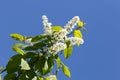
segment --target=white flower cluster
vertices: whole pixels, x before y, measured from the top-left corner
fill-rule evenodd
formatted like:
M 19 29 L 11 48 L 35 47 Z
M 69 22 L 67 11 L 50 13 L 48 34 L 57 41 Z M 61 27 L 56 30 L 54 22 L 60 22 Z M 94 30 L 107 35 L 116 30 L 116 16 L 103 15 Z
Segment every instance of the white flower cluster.
M 67 47 L 66 44 L 65 44 L 61 42 L 56 42 L 58 43 L 52 44 L 54 45 L 48 48 L 48 52 L 51 53 L 57 54 L 58 52 L 63 50 Z
M 50 80 L 57 80 L 56 75 L 49 75 L 48 78 Z
M 52 23 L 50 23 L 49 24 L 48 19 L 44 14 L 42 17 L 44 28 L 44 30 L 45 34 L 50 35 L 52 35 L 52 32 L 51 27 Z
M 69 41 L 70 41 L 70 45 L 79 45 L 84 43 L 84 40 L 81 38 L 75 37 L 71 37 L 66 39 Z
M 67 41 L 71 41 L 70 42 L 71 47 L 73 45 L 79 45 L 84 43 L 84 40 L 82 38 L 74 37 L 68 37 L 67 35 L 71 33 L 69 32 L 72 32 L 74 27 L 75 27 L 80 19 L 79 16 L 76 16 L 71 19 L 64 27 L 63 29 L 57 32 L 56 30 L 56 32 L 52 32 L 51 27 L 52 29 L 51 25 L 53 24 L 48 22 L 48 18 L 44 15 L 45 16 L 42 16 L 43 21 L 44 29 L 46 35 L 53 35 L 53 40 L 50 42 L 54 43 L 53 46 L 47 48 L 47 50 L 50 54 L 51 53 L 57 54 L 58 52 L 63 50 L 67 47 L 65 43 L 66 39 Z
M 65 37 L 68 37 L 66 36 L 68 32 L 67 31 L 66 29 L 63 29 L 58 32 L 55 32 L 54 35 L 55 40 L 59 41 L 63 41 Z
M 79 16 L 76 16 L 72 18 L 64 27 L 68 32 L 69 34 L 72 30 L 77 24 L 80 19 Z

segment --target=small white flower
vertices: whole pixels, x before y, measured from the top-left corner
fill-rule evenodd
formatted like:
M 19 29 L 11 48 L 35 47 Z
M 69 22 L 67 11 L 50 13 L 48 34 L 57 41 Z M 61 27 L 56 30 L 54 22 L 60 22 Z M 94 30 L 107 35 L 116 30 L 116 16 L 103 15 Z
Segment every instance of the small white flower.
M 84 43 L 84 40 L 81 38 L 75 37 L 71 37 L 66 39 L 69 40 L 71 44 L 69 45 L 77 45 L 75 44 L 79 45 Z
M 32 41 L 31 43 L 32 38 L 28 38 L 30 39 L 26 39 L 25 42 L 27 44 L 33 45 Z
M 48 20 L 47 16 L 43 15 L 42 17 L 44 29 L 44 33 L 48 35 L 52 35 L 52 32 L 51 27 L 52 23 L 48 22 Z
M 44 32 L 45 33 L 48 35 L 51 35 L 52 33 L 51 29 L 47 28 L 49 29 L 45 29 Z
M 57 42 L 57 43 L 47 49 L 49 53 L 57 54 L 58 52 L 64 50 L 66 48 L 66 44 L 65 44 L 61 42 Z
M 44 19 L 48 19 L 46 15 L 43 15 L 42 17 L 43 21 Z
M 48 76 L 49 80 L 57 80 L 56 75 L 50 75 Z
M 68 33 L 66 29 L 62 29 L 59 33 L 61 36 L 65 37 L 67 34 Z
M 68 33 L 66 29 L 63 29 L 58 32 L 55 32 L 54 35 L 55 40 L 59 41 L 63 41 L 67 34 Z
M 80 19 L 79 16 L 76 16 L 72 18 L 64 27 L 69 33 L 72 31 L 72 30 L 77 24 Z
M 25 41 L 29 43 L 30 43 L 32 39 L 33 38 L 30 38 Z
M 44 29 L 47 28 L 51 28 L 52 23 L 45 22 L 44 24 L 43 22 L 44 28 Z

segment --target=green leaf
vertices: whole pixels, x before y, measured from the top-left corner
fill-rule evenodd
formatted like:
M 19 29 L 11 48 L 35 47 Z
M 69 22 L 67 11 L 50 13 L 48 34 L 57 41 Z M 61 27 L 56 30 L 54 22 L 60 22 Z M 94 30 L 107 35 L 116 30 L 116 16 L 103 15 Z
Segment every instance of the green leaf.
M 18 43 L 17 43 L 13 45 L 13 47 L 22 48 L 26 47 L 26 45 Z
M 47 35 L 43 34 L 38 36 L 33 37 L 31 42 L 36 42 L 40 40 L 43 40 L 47 38 Z
M 57 80 L 56 77 L 47 76 L 45 79 L 46 80 Z
M 68 41 L 65 41 L 65 42 L 68 48 L 70 45 L 70 41 L 66 40 Z
M 2 80 L 1 73 L 0 75 L 0 80 Z
M 52 56 L 47 58 L 49 59 L 47 60 L 48 64 L 48 70 L 45 72 L 48 73 L 53 69 L 54 63 L 53 57 Z
M 34 52 L 26 52 L 24 56 L 24 58 L 32 58 L 37 54 Z
M 18 80 L 28 80 L 29 79 L 30 80 L 29 76 L 27 75 L 27 71 L 23 71 L 25 72 L 21 71 L 17 74 L 20 75 Z M 22 74 L 21 75 L 21 73 L 22 73 Z M 32 75 L 31 74 L 31 76 L 32 76 Z M 32 78 L 31 77 L 31 79 L 32 79 Z
M 55 31 L 59 31 L 63 29 L 61 26 L 52 26 L 52 30 Z
M 14 73 L 10 73 L 12 74 L 7 74 L 4 78 L 4 80 L 15 80 L 16 76 L 16 74 Z
M 49 41 L 48 40 L 44 41 L 36 43 L 32 46 L 28 46 L 23 49 L 25 50 L 36 50 L 41 49 L 47 45 L 47 41 Z
M 45 41 L 39 42 L 33 45 L 35 48 L 40 49 L 44 47 L 45 45 L 46 47 L 46 42 L 49 40 L 47 40 L 44 42 Z
M 44 70 L 46 71 L 48 68 L 48 64 L 47 59 L 44 64 Z
M 44 75 L 48 73 L 53 69 L 54 61 L 52 57 L 48 57 L 47 62 L 46 61 L 46 58 L 44 56 L 40 56 L 42 57 L 39 57 L 38 61 L 36 61 L 35 66 L 35 70 L 39 72 L 40 73 L 42 74 L 40 75 Z M 46 70 L 44 69 L 46 64 L 44 63 L 46 62 L 47 64 L 48 70 L 46 67 Z
M 30 67 L 28 63 L 22 58 L 21 61 L 21 70 L 30 70 Z
M 72 48 L 73 50 L 72 46 L 70 46 L 65 49 L 64 50 L 64 56 L 66 59 L 70 57 L 72 53 Z
M 23 49 L 25 50 L 38 50 L 38 48 L 33 46 L 28 46 Z
M 82 34 L 80 30 L 74 30 L 74 36 L 80 38 L 82 38 Z
M 44 80 L 44 78 L 39 77 L 39 80 Z
M 13 50 L 18 53 L 22 55 L 24 55 L 24 51 L 21 49 L 17 47 L 13 47 Z
M 10 34 L 11 37 L 16 40 L 20 41 L 24 41 L 24 37 L 20 34 L 14 33 L 15 34 Z
M 23 44 L 16 43 L 18 44 L 14 44 L 12 48 L 14 51 L 22 55 L 24 55 L 24 51 L 21 49 L 19 49 L 25 47 L 25 45 Z
M 8 62 L 8 64 L 6 66 L 7 73 L 12 73 L 20 70 L 20 67 L 19 66 L 21 62 L 21 59 L 23 56 L 19 54 L 15 54 L 17 55 L 12 56 Z
M 55 58 L 57 64 L 57 68 L 55 74 L 58 75 L 58 72 L 61 67 L 61 61 L 59 56 L 57 55 Z
M 69 68 L 62 63 L 62 70 L 65 75 L 70 78 L 71 76 L 71 74 Z
M 59 57 L 56 58 L 57 67 L 60 68 L 61 64 L 61 61 Z
M 30 69 L 32 70 L 26 71 L 28 76 L 30 80 L 34 78 L 36 75 L 36 73 L 34 69 L 32 69 L 33 67 Z
M 48 60 L 46 61 L 45 62 L 43 70 L 43 74 L 47 74 L 48 73 L 53 69 L 54 61 L 52 57 L 48 57 Z
M 84 27 L 85 23 L 84 22 L 79 20 L 78 23 L 78 27 L 82 29 L 86 32 L 87 32 L 87 29 Z
M 79 20 L 78 23 L 78 27 L 83 28 L 84 26 L 84 22 L 83 22 Z
M 43 75 L 44 74 L 43 69 L 44 67 L 45 59 L 42 55 L 36 62 L 35 65 L 35 70 L 42 74 Z M 37 58 L 32 58 L 31 61 L 35 60 Z
M 22 71 L 22 75 L 21 73 L 18 74 L 21 74 L 19 78 L 19 80 L 32 80 L 36 75 L 35 71 L 33 71 L 35 70 L 31 68 L 30 70 Z
M 50 80 L 50 78 L 48 77 L 46 77 L 45 80 Z

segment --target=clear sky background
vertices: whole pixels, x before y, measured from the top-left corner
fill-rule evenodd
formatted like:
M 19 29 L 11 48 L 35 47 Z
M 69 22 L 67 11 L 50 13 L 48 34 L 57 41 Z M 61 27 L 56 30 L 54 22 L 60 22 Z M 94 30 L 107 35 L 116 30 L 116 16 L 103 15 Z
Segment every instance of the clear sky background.
M 72 76 L 70 79 L 65 76 L 64 75 L 61 70 L 58 76 L 58 80 L 120 80 L 120 0 L 0 0 L 0 66 L 5 66 L 7 63 L 8 59 L 16 53 L 12 51 L 11 46 L 17 41 L 15 41 L 9 37 L 10 32 L 11 33 L 18 33 L 26 35 L 38 35 L 42 33 L 43 33 L 43 29 L 41 17 L 43 15 L 47 15 L 49 19 L 53 24 L 54 25 L 59 25 L 63 26 L 73 17 L 77 15 L 85 22 L 87 23 L 85 27 L 89 30 L 87 34 L 83 32 L 84 36 L 85 43 L 79 47 L 74 48 L 72 56 L 67 60 L 63 59 L 63 62 L 70 68 Z

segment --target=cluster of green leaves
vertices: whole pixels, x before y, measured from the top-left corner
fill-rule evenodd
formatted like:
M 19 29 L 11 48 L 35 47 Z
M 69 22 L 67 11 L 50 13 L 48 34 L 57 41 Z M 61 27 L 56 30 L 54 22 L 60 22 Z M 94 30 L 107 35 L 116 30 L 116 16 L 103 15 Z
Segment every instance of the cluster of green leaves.
M 54 60 L 53 56 L 49 56 L 49 57 L 45 54 L 47 53 L 43 51 L 43 48 L 49 45 L 49 44 L 45 42 L 49 39 L 50 39 L 50 37 L 46 35 L 41 35 L 33 37 L 34 36 L 26 37 L 16 33 L 14 34 L 9 35 L 14 39 L 20 41 L 20 43 L 14 44 L 12 48 L 16 52 L 20 54 L 17 54 L 11 57 L 6 67 L 7 74 L 6 75 L 4 78 L 4 80 L 41 80 L 42 76 L 43 77 L 53 69 L 54 62 L 53 58 Z M 30 45 L 25 42 L 27 38 L 28 39 L 31 38 L 32 38 L 32 42 L 36 42 L 35 43 L 34 45 Z
M 57 74 L 58 69 L 62 68 L 62 70 L 66 76 L 67 75 L 68 77 L 72 76 L 70 74 L 69 68 L 61 62 L 60 57 L 59 58 L 58 54 L 54 55 L 50 54 L 47 54 L 44 50 L 43 52 L 43 48 L 47 47 L 48 46 L 52 45 L 53 44 L 49 44 L 48 41 L 51 40 L 50 36 L 42 34 L 42 35 L 32 37 L 34 36 L 31 36 L 27 37 L 20 35 L 22 34 L 15 34 L 17 33 L 9 35 L 14 39 L 20 41 L 20 43 L 17 43 L 13 45 L 12 49 L 16 52 L 19 53 L 11 57 L 6 66 L 6 69 L 7 73 L 5 77 L 4 76 L 4 80 L 28 80 L 26 79 L 31 80 L 37 80 L 48 79 L 46 75 L 51 71 L 52 71 L 53 67 L 54 67 L 54 63 L 56 62 L 58 67 L 57 66 L 56 73 Z M 67 59 L 70 55 L 72 51 L 70 47 L 68 45 L 68 48 L 64 51 L 65 55 L 65 56 Z M 26 44 L 25 40 L 30 38 L 32 38 L 31 42 L 35 43 L 32 45 Z M 57 27 L 54 27 L 53 30 L 59 30 L 55 28 Z

